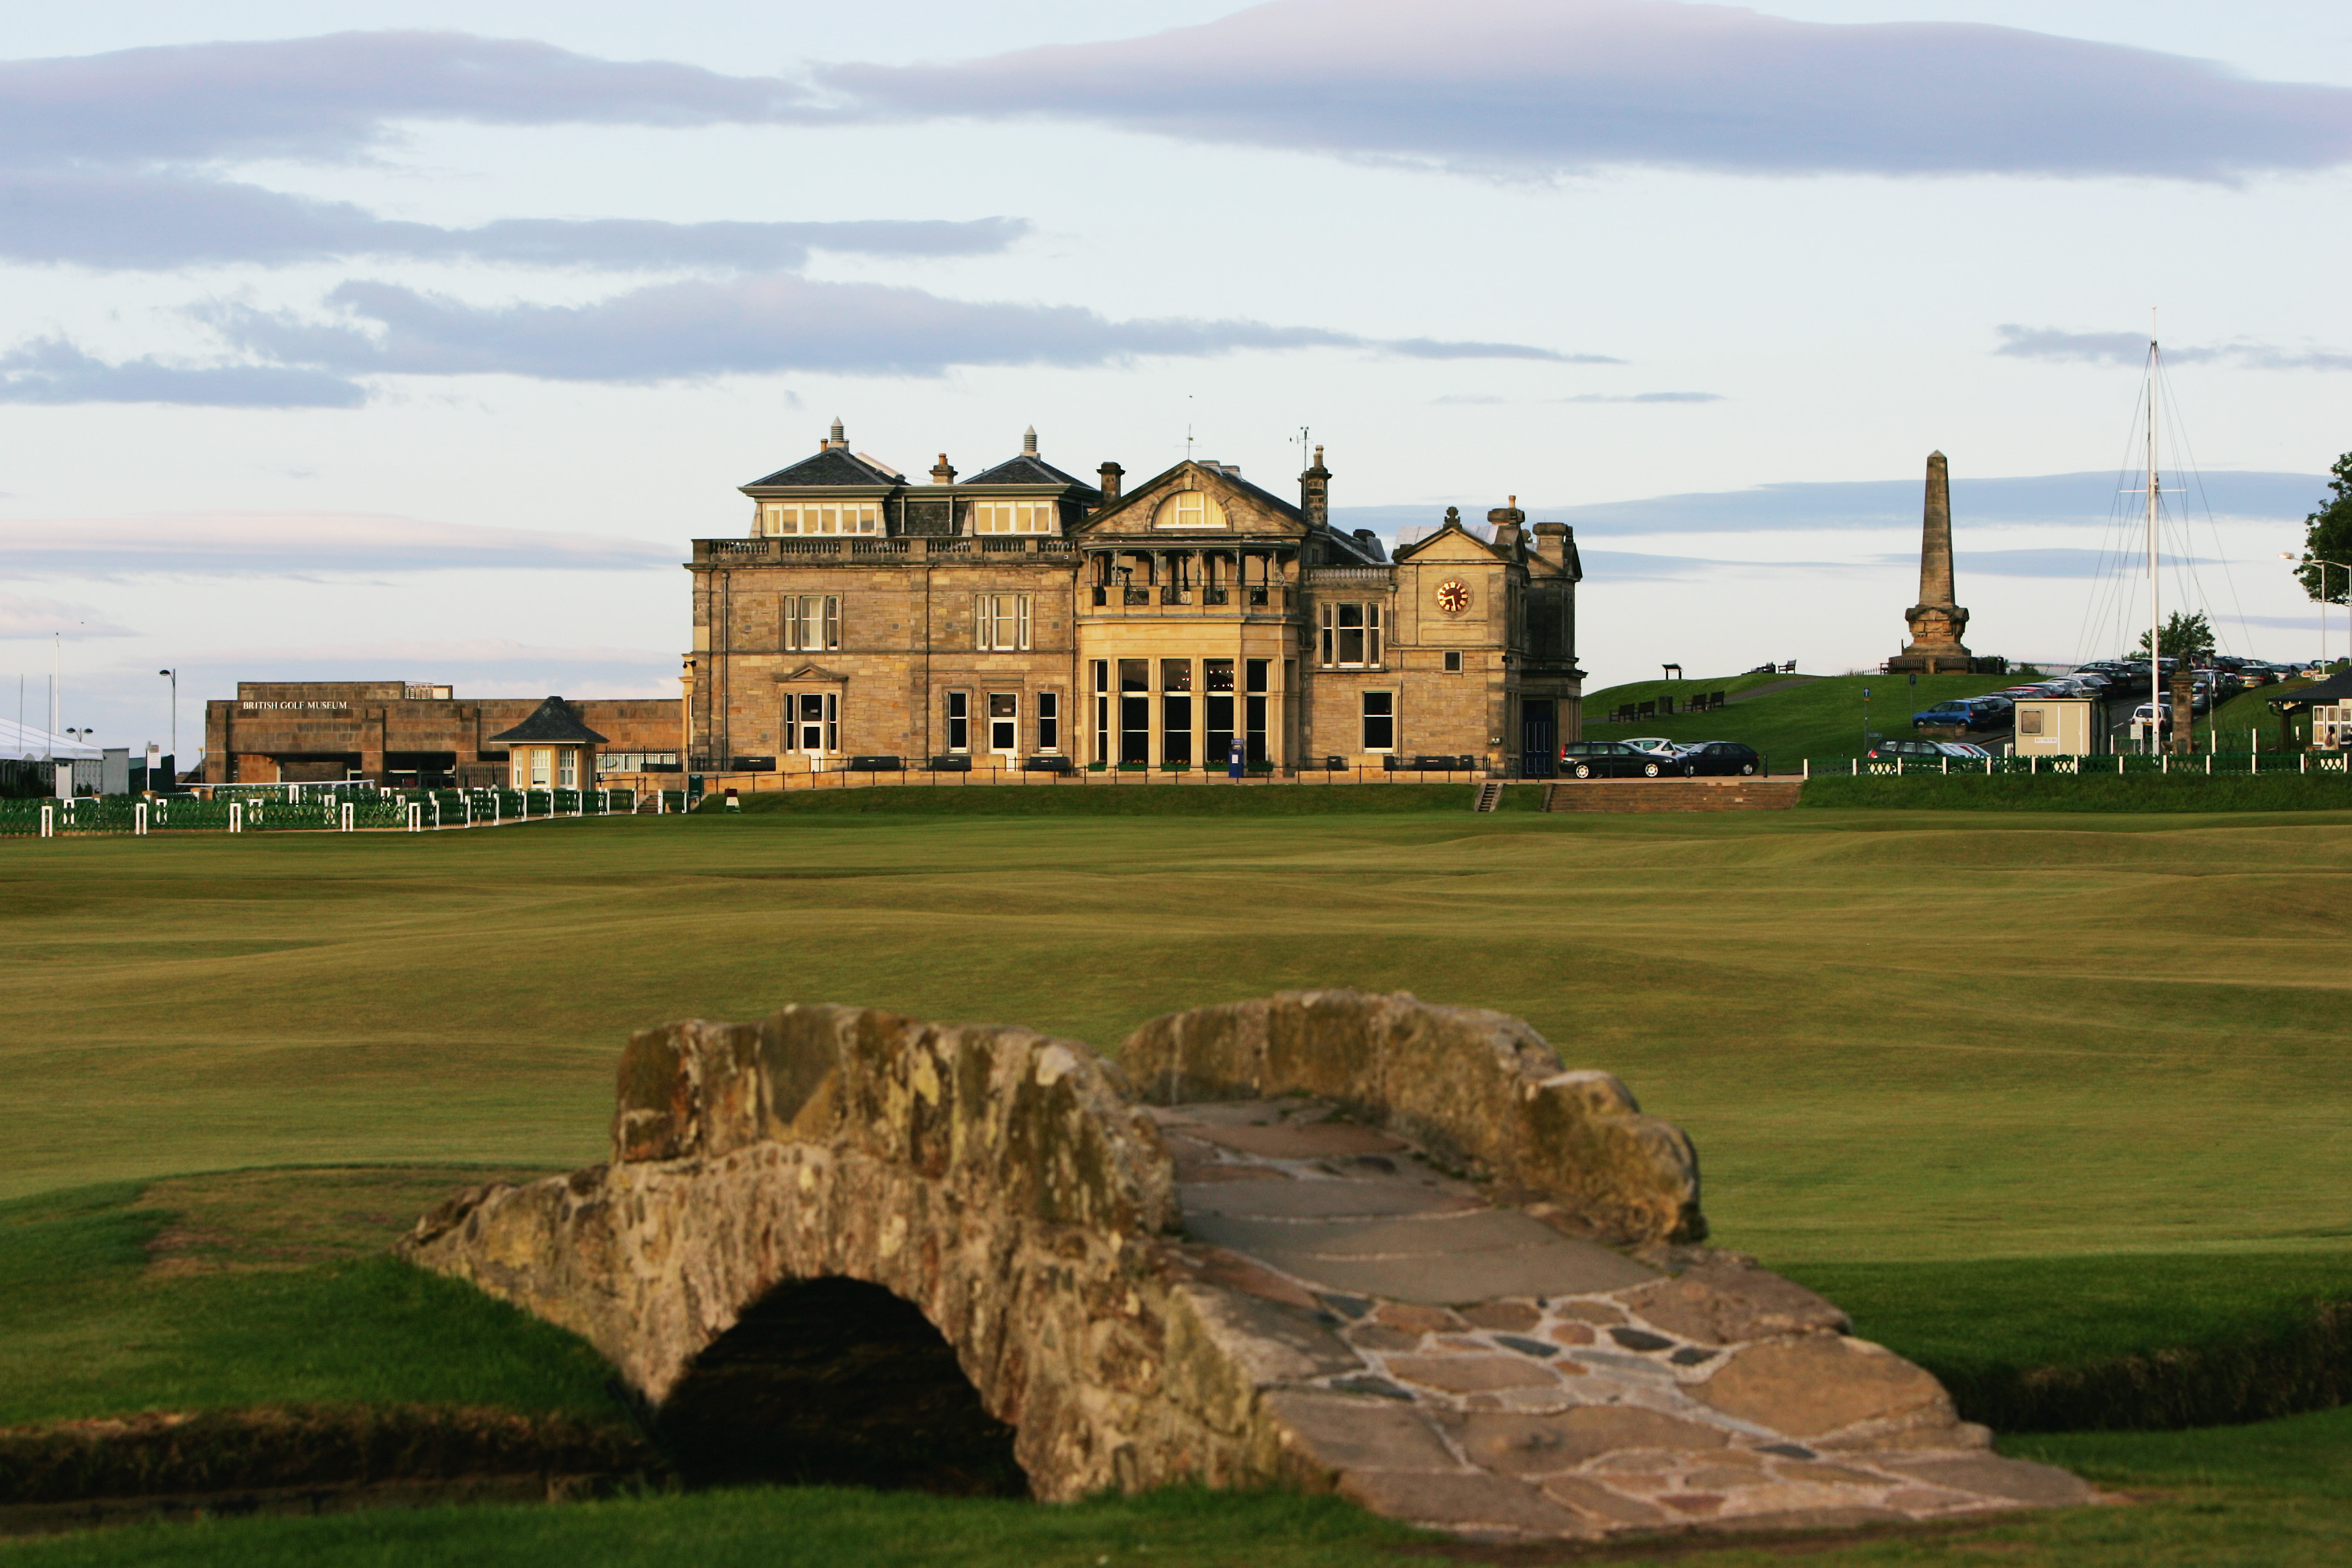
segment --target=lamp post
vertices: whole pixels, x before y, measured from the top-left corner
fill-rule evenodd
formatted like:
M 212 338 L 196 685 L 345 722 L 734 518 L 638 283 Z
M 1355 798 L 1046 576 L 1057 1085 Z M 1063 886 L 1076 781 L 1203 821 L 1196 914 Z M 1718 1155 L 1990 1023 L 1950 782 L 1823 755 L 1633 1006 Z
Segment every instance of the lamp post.
M 2326 634 L 2326 568 L 2332 565 L 2347 573 L 2347 582 L 2352 582 L 2352 565 L 2313 556 L 2299 557 L 2293 552 L 2282 552 L 2279 558 L 2292 562 L 2301 560 L 2321 566 L 2320 584 L 2317 598 L 2320 605 L 2320 660 L 2324 668 L 2327 663 L 2325 648 Z M 2347 640 L 2352 642 L 2352 633 L 2348 633 Z
M 171 720 L 170 731 L 174 771 L 178 767 L 176 736 L 176 668 L 159 669 L 159 676 L 168 678 L 171 685 Z

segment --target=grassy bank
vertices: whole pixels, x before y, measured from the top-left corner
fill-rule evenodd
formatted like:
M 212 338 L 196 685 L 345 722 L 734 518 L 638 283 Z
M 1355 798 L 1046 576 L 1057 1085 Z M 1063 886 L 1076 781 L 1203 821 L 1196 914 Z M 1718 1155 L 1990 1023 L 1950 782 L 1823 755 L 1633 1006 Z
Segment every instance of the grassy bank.
M 1804 808 L 2056 813 L 2136 814 L 2352 811 L 2352 778 L 2341 773 L 2207 774 L 2185 771 L 2167 774 L 2059 773 L 1965 775 L 1843 776 L 1819 773 L 1806 784 L 1800 805 Z
M 1736 695 L 1744 689 L 1794 679 L 1759 676 L 1734 680 L 1703 679 L 1669 683 L 1643 682 L 1589 694 L 1584 700 L 1585 734 L 1592 740 L 1614 740 L 1634 735 L 1657 735 L 1678 741 L 1721 739 L 1746 742 L 1789 772 L 1804 757 L 1851 756 L 1863 752 L 1865 729 L 1891 737 L 1914 735 L 1912 714 L 1944 700 L 2000 690 L 2021 677 L 1922 676 L 1915 687 L 1901 676 L 1842 676 L 1813 679 L 1704 714 L 1681 713 L 1614 725 L 1602 721 L 1618 704 L 1672 695 L 1678 703 L 1697 693 L 1724 689 Z M 1864 689 L 1869 692 L 1865 725 Z

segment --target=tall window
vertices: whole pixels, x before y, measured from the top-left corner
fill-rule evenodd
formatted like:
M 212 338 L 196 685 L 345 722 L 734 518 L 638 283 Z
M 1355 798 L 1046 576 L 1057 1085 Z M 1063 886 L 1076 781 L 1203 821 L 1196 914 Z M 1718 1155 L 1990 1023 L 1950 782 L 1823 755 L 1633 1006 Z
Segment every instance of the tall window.
M 783 596 L 785 649 L 814 651 L 839 648 L 840 597 L 828 595 L 790 595 Z
M 1109 688 L 1109 660 L 1092 660 L 1092 688 L 1094 695 L 1094 733 L 1093 760 L 1106 763 L 1112 761 L 1111 740 L 1111 715 Z
M 1011 651 L 1028 649 L 1031 646 L 1032 597 L 1025 595 L 982 595 L 977 596 L 977 646 L 981 650 Z
M 950 691 L 946 694 L 946 736 L 948 752 L 952 754 L 968 752 L 970 749 L 970 694 L 965 691 Z
M 1245 758 L 1252 765 L 1267 763 L 1266 736 L 1271 660 L 1244 659 L 1244 687 Z
M 971 507 L 972 531 L 976 534 L 1055 534 L 1059 532 L 1058 503 L 1051 500 L 1024 501 L 979 501 Z
M 1149 689 L 1150 665 L 1145 658 L 1122 658 L 1117 662 L 1119 690 L 1120 761 L 1122 764 L 1149 764 L 1150 719 Z
M 1189 765 L 1193 762 L 1192 662 L 1188 658 L 1162 658 L 1161 665 L 1162 718 L 1162 763 L 1169 766 Z
M 1231 746 L 1234 737 L 1234 660 L 1228 658 L 1207 658 L 1202 661 L 1203 687 L 1203 735 L 1202 763 L 1206 769 L 1221 768 L 1229 764 Z
M 1037 750 L 1043 753 L 1055 753 L 1060 751 L 1058 692 L 1043 691 L 1035 697 L 1036 710 Z
M 580 752 L 575 747 L 562 747 L 557 751 L 559 787 L 569 790 L 577 788 L 579 784 L 578 759 Z
M 1395 692 L 1388 690 L 1369 690 L 1361 693 L 1362 750 L 1366 752 L 1391 752 L 1395 750 Z
M 801 502 L 761 502 L 760 510 L 760 532 L 769 536 L 877 534 L 881 531 L 881 510 L 878 502 L 830 500 Z
M 809 754 L 827 754 L 838 752 L 838 693 L 800 693 L 787 695 L 785 700 L 789 719 L 786 742 L 791 748 Z
M 1171 496 L 1159 505 L 1153 515 L 1151 524 L 1153 529 L 1183 530 L 1224 529 L 1229 525 L 1224 510 L 1215 498 L 1201 491 L 1183 491 Z
M 1381 662 L 1381 605 L 1370 603 L 1338 603 L 1320 605 L 1319 661 L 1324 668 L 1379 668 Z
M 1019 744 L 1018 724 L 1019 700 L 1017 693 L 988 693 L 989 749 L 992 752 L 1007 756 L 1017 755 Z

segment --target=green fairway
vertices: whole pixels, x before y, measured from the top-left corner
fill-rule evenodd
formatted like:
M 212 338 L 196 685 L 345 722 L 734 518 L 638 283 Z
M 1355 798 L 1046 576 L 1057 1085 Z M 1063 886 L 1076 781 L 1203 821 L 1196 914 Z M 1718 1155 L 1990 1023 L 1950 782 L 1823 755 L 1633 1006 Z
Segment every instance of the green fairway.
M 2352 1292 L 2352 1053 L 2337 1023 L 2352 813 L 2269 816 L 1824 811 L 1725 816 L 1471 816 L 1465 786 L 1431 786 L 1433 811 L 1205 817 L 878 815 L 803 807 L 439 834 L 16 841 L 9 847 L 0 1060 L 16 1092 L 0 1218 L 0 1425 L 134 1409 L 433 1401 L 613 1419 L 595 1363 L 563 1335 L 379 1258 L 381 1246 L 455 1181 L 602 1158 L 614 1061 L 629 1029 L 684 1016 L 752 1018 L 789 1000 L 848 1000 L 931 1016 L 1021 1021 L 1108 1046 L 1152 1013 L 1306 984 L 1386 987 L 1525 1015 L 1576 1065 L 1611 1068 L 1697 1141 L 1717 1238 L 1829 1290 L 1874 1337 L 1937 1366 L 1970 1399 L 2010 1398 L 2032 1368 L 2101 1370 L 2179 1348 L 2295 1343 L 2313 1301 Z M 813 1490 L 223 1524 L 6 1545 L 26 1563 L 641 1560 L 653 1544 L 701 1561 L 1331 1563 L 1377 1560 L 1403 1536 L 1346 1508 L 1305 1500 L 1167 1497 L 1058 1510 Z M 2352 1549 L 2352 1421 L 2342 1411 L 2219 1431 L 2018 1436 L 2008 1443 L 2165 1501 L 1830 1551 L 1820 1562 L 2205 1563 L 2328 1563 Z M 174 1178 L 177 1172 L 357 1162 L 474 1168 Z
M 2063 1252 L 2343 1247 L 2352 1173 L 2352 1068 L 2336 1017 L 2349 828 L 2333 816 L 2280 820 L 1806 812 L 1721 817 L 1446 814 L 1373 817 L 1120 821 L 761 816 L 627 819 L 439 835 L 26 841 L 11 847 L 0 1053 L 16 1094 L 6 1193 L 254 1163 L 404 1161 L 569 1165 L 601 1157 L 614 1060 L 629 1030 L 683 1016 L 755 1017 L 790 1000 L 844 1000 L 940 1017 L 1023 1021 L 1108 1046 L 1152 1013 L 1299 985 L 1391 987 L 1527 1016 L 1577 1065 L 1612 1068 L 1698 1141 L 1721 1239 L 1778 1259 L 1939 1259 Z

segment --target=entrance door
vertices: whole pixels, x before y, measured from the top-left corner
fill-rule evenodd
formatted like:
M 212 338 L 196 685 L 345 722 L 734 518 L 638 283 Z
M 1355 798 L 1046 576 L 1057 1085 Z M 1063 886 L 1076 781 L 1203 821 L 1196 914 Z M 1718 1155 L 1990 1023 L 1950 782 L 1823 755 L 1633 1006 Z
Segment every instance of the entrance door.
M 1548 778 L 1554 776 L 1557 769 L 1558 743 L 1555 699 L 1523 699 L 1522 703 L 1522 747 L 1521 777 Z
M 812 755 L 822 755 L 838 751 L 838 695 L 835 693 L 803 693 L 797 696 L 796 734 L 789 742 L 795 749 Z
M 993 754 L 1017 760 L 1019 751 L 1018 693 L 988 693 L 989 751 Z

